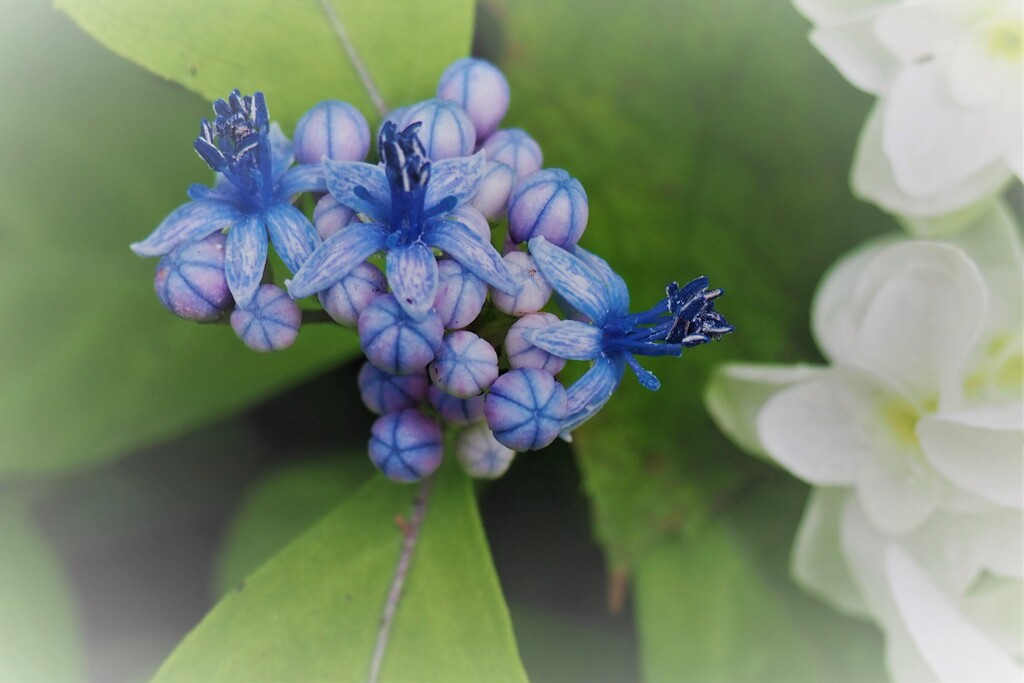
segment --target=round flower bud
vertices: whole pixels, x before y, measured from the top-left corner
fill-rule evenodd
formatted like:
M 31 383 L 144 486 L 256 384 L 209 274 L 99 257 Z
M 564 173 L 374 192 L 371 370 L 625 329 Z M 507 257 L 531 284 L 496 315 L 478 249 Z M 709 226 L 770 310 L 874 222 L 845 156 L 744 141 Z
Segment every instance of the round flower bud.
M 314 209 L 313 220 L 314 226 L 323 241 L 351 223 L 356 212 L 338 202 L 333 196 L 326 194 L 318 201 Z
M 484 419 L 484 414 L 483 410 L 485 397 L 481 395 L 465 398 L 460 398 L 450 395 L 431 383 L 427 390 L 428 401 L 437 411 L 443 420 L 450 424 L 463 425 L 478 422 Z
M 513 187 L 517 180 L 515 172 L 511 167 L 504 163 L 491 160 L 486 163 L 483 174 L 476 191 L 469 203 L 489 220 L 501 220 L 506 215 L 508 201 Z
M 374 300 L 387 293 L 387 284 L 385 274 L 371 263 L 363 262 L 336 283 L 317 294 L 321 305 L 331 318 L 343 326 L 356 327 L 360 315 Z
M 554 314 L 544 312 L 527 314 L 515 322 L 509 329 L 504 343 L 504 347 L 511 368 L 537 368 L 555 376 L 566 366 L 566 360 L 531 344 L 524 339 L 523 334 L 528 330 L 541 328 L 560 321 Z
M 523 285 L 516 295 L 509 295 L 499 290 L 492 288 L 491 294 L 492 302 L 499 311 L 517 317 L 536 312 L 543 308 L 552 295 L 552 288 L 542 276 L 538 270 L 533 257 L 522 251 L 511 251 L 503 256 L 503 260 L 515 279 Z
M 171 312 L 183 318 L 198 321 L 209 321 L 218 319 L 233 302 L 226 279 L 224 266 L 226 237 L 222 232 L 218 231 L 199 241 L 179 245 L 161 258 L 157 266 L 154 283 L 158 299 Z
M 459 398 L 466 398 L 480 394 L 497 378 L 499 370 L 497 354 L 493 347 L 474 333 L 466 331 L 457 331 L 444 336 L 441 348 L 428 368 L 428 373 L 434 385 Z
M 370 144 L 369 126 L 364 116 L 353 105 L 337 100 L 325 100 L 315 105 L 300 118 L 296 126 L 293 144 L 295 159 L 301 164 L 319 164 L 324 157 L 337 161 L 362 161 L 367 155 Z
M 405 375 L 396 375 L 380 370 L 367 361 L 361 369 L 357 380 L 363 402 L 369 410 L 380 415 L 416 407 L 426 398 L 429 381 L 425 371 L 420 371 Z
M 514 241 L 521 243 L 538 236 L 543 236 L 550 242 L 565 249 L 570 249 L 578 242 L 586 226 L 588 217 L 588 206 L 587 197 L 582 185 L 565 171 L 560 169 L 545 169 L 532 174 L 515 187 L 509 201 L 509 234 Z
M 259 287 L 247 309 L 237 308 L 231 314 L 230 322 L 237 336 L 250 348 L 259 352 L 279 351 L 290 347 L 296 340 L 301 322 L 302 315 L 297 303 L 282 290 L 275 285 L 265 284 Z
M 491 243 L 491 227 L 486 217 L 478 210 L 467 204 L 459 207 L 450 212 L 447 216 L 455 217 L 462 223 L 472 229 L 482 237 L 486 242 Z
M 404 483 L 416 482 L 433 473 L 440 465 L 443 453 L 442 432 L 438 423 L 416 410 L 409 409 L 386 414 L 375 421 L 371 429 L 371 438 L 369 442 L 369 456 L 374 465 L 391 480 Z
M 491 386 L 484 403 L 484 411 L 487 423 L 499 442 L 515 451 L 524 451 L 542 448 L 550 444 L 558 434 L 568 409 L 567 396 L 563 387 L 549 373 L 533 368 L 518 368 L 510 371 L 499 377 Z
M 443 326 L 437 313 L 431 310 L 419 321 L 414 320 L 405 313 L 393 295 L 378 296 L 360 315 L 358 321 L 358 332 L 361 346 L 368 360 L 378 368 L 394 374 L 407 374 L 426 367 L 440 348 L 443 335 Z
M 515 172 L 517 179 L 522 179 L 541 168 L 543 163 L 543 156 L 539 144 L 535 141 L 522 129 L 514 128 L 500 130 L 491 135 L 482 146 L 488 160 L 501 162 L 507 165 Z
M 434 304 L 435 310 L 440 317 L 443 325 L 446 329 L 461 329 L 473 322 L 481 312 L 486 301 L 488 285 L 452 259 L 443 259 L 438 262 L 439 281 Z
M 400 129 L 416 122 L 422 123 L 418 136 L 425 149 L 428 158 L 434 161 L 454 157 L 467 156 L 473 153 L 476 142 L 476 131 L 465 111 L 457 104 L 435 98 L 410 106 L 404 113 Z
M 437 91 L 437 98 L 454 101 L 463 108 L 474 125 L 479 139 L 484 140 L 495 131 L 508 109 L 510 97 L 509 85 L 505 77 L 497 67 L 486 61 L 474 58 L 464 58 L 455 62 L 447 68 L 441 77 Z
M 516 453 L 496 440 L 486 423 L 478 423 L 467 428 L 456 438 L 455 455 L 464 469 L 472 478 L 496 479 L 505 473 Z

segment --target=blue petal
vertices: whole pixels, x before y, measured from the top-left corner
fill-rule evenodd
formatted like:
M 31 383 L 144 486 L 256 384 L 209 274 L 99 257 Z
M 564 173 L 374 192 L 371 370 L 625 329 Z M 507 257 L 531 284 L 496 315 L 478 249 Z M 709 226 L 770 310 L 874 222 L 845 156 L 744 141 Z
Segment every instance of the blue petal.
M 272 169 L 273 178 L 278 180 L 294 162 L 293 147 L 291 142 L 283 132 L 278 124 L 275 122 L 269 126 L 268 138 L 271 147 Z
M 454 197 L 454 203 L 444 209 L 450 211 L 468 201 L 475 193 L 482 177 L 486 160 L 482 151 L 468 157 L 458 157 L 432 162 L 430 180 L 427 186 L 424 206 L 428 217 L 436 214 L 438 205 L 448 197 Z
M 540 328 L 531 329 L 523 333 L 523 338 L 531 344 L 558 357 L 571 360 L 594 360 L 601 352 L 602 331 L 591 324 L 569 320 L 557 322 Z
M 534 257 L 541 273 L 555 291 L 565 299 L 573 308 L 587 316 L 596 324 L 600 326 L 606 322 L 613 308 L 612 299 L 603 279 L 599 276 L 579 258 L 546 240 L 542 235 L 529 240 L 529 251 Z
M 356 222 L 344 228 L 330 237 L 317 248 L 290 280 L 284 281 L 290 295 L 296 299 L 305 297 L 326 289 L 346 275 L 362 262 L 385 247 L 387 234 L 387 230 L 383 225 Z
M 323 165 L 327 190 L 341 203 L 358 212 L 367 215 L 373 222 L 386 223 L 390 220 L 391 204 L 390 188 L 384 169 L 378 166 L 362 162 L 342 162 L 325 159 Z
M 276 195 L 280 201 L 290 203 L 293 196 L 303 192 L 312 192 L 323 193 L 327 191 L 323 168 L 321 164 L 298 165 L 289 169 L 282 175 L 278 182 Z
M 225 274 L 230 291 L 238 306 L 242 308 L 247 307 L 260 284 L 264 271 L 268 249 L 268 239 L 262 215 L 254 215 L 248 217 L 231 229 L 227 236 L 225 251 Z
M 321 242 L 320 237 L 313 226 L 302 212 L 289 204 L 277 203 L 264 213 L 270 238 L 279 256 L 292 273 L 297 272 Z
M 605 405 L 621 382 L 625 367 L 625 360 L 621 354 L 610 355 L 601 355 L 586 373 L 567 389 L 568 405 L 568 413 L 560 428 L 560 436 L 569 442 L 571 432 L 592 417 Z
M 423 238 L 427 245 L 438 248 L 445 252 L 467 270 L 497 289 L 514 297 L 520 290 L 523 284 L 518 282 L 493 246 L 475 231 L 457 220 L 436 219 L 428 223 Z
M 231 227 L 239 221 L 242 215 L 240 211 L 231 204 L 214 200 L 200 200 L 186 203 L 177 208 L 161 222 L 159 226 L 144 240 L 131 245 L 131 249 L 140 256 L 159 256 L 167 253 L 179 244 L 198 240 L 218 230 Z
M 629 311 L 629 294 L 628 289 L 622 277 L 615 272 L 604 259 L 576 245 L 574 253 L 603 280 L 610 296 L 611 312 L 616 315 L 626 315 Z
M 630 352 L 625 354 L 626 361 L 635 374 L 641 385 L 651 391 L 657 391 L 660 387 L 660 382 L 655 375 L 641 366 L 634 356 Z
M 187 189 L 187 194 L 189 198 L 196 201 L 203 200 L 212 200 L 226 202 L 235 205 L 240 205 L 242 200 L 240 195 L 234 187 L 228 183 L 218 184 L 212 188 L 200 183 L 194 183 Z
M 428 246 L 420 242 L 393 248 L 387 253 L 386 270 L 387 281 L 398 303 L 410 318 L 421 321 L 433 305 L 438 285 L 438 268 L 435 256 Z

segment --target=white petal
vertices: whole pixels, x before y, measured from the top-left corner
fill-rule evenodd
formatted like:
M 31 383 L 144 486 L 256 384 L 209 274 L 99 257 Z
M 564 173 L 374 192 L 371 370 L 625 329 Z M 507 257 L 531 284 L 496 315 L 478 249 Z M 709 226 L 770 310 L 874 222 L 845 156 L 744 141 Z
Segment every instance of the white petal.
M 967 618 L 991 641 L 1019 661 L 1024 655 L 1024 582 L 1019 579 L 988 578 L 961 602 L 962 609 Z
M 798 10 L 814 23 L 829 25 L 858 18 L 868 14 L 872 14 L 885 7 L 894 4 L 895 0 L 792 0 Z
M 946 596 L 940 592 L 920 566 L 897 546 L 889 546 L 885 553 L 886 574 L 900 615 L 920 653 L 942 681 L 959 682 L 965 681 L 1008 682 L 1020 683 L 1024 675 L 1024 670 L 1006 653 L 985 637 Z
M 958 211 L 984 198 L 996 195 L 1009 180 L 1011 175 L 1005 161 L 997 161 L 954 186 L 932 194 L 913 197 L 898 185 L 893 174 L 891 163 L 882 150 L 882 133 L 885 101 L 880 100 L 873 109 L 863 129 L 857 144 L 851 176 L 851 183 L 854 194 L 862 199 L 876 204 L 888 212 L 914 217 L 940 216 Z
M 887 91 L 896 74 L 899 64 L 878 40 L 874 31 L 874 16 L 831 26 L 820 27 L 810 33 L 810 41 L 836 68 L 850 83 L 869 94 L 882 95 Z
M 877 38 L 891 54 L 905 64 L 918 64 L 935 60 L 948 52 L 950 46 L 963 36 L 964 29 L 943 12 L 937 11 L 926 3 L 892 8 L 884 12 L 879 13 L 875 28 Z
M 946 484 L 924 460 L 919 451 L 913 448 L 899 449 L 877 449 L 866 459 L 858 473 L 856 488 L 857 497 L 865 513 L 874 525 L 884 532 L 892 534 L 902 534 L 917 528 L 936 510 L 945 490 Z
M 721 431 L 744 450 L 763 457 L 768 457 L 757 435 L 757 416 L 767 401 L 781 389 L 814 377 L 823 372 L 822 368 L 802 364 L 789 366 L 778 365 L 733 363 L 717 366 L 706 386 L 704 400 L 709 412 Z
M 893 82 L 886 103 L 882 140 L 883 151 L 891 164 L 896 183 L 909 195 L 921 197 L 953 189 L 993 164 L 1000 163 L 1004 153 L 1005 134 L 1000 130 L 1000 122 L 991 108 L 968 108 L 953 100 L 940 76 L 923 67 L 909 67 L 902 70 Z M 1020 125 L 1019 118 L 1013 125 Z
M 927 416 L 918 422 L 917 431 L 923 449 L 931 464 L 941 473 L 960 487 L 1001 505 L 1024 509 L 1024 405 L 1016 403 Z
M 838 610 L 852 616 L 868 616 L 868 609 L 858 587 L 854 582 L 840 544 L 840 522 L 843 506 L 852 493 L 847 489 L 821 487 L 813 489 L 806 505 L 794 543 L 791 558 L 791 572 L 795 580 L 807 591 L 830 603 Z
M 860 424 L 870 416 L 879 400 L 877 387 L 860 374 L 832 369 L 815 378 L 779 391 L 766 402 L 757 419 L 757 432 L 767 454 L 781 465 L 803 480 L 816 485 L 848 485 L 853 483 L 861 466 L 871 455 L 874 445 L 866 438 Z
M 938 585 L 952 594 L 963 595 L 985 571 L 999 576 L 1020 578 L 1024 573 L 1024 516 L 1017 510 L 1003 508 L 975 514 L 940 510 L 915 532 L 904 538 L 906 548 L 919 561 L 927 567 Z
M 989 27 L 985 26 L 970 39 L 961 41 L 953 54 L 948 67 L 948 85 L 953 97 L 963 105 L 973 107 L 990 105 L 1005 95 L 1010 88 L 1020 88 L 1022 70 L 1020 61 L 1008 59 L 1000 55 L 994 54 L 987 44 Z

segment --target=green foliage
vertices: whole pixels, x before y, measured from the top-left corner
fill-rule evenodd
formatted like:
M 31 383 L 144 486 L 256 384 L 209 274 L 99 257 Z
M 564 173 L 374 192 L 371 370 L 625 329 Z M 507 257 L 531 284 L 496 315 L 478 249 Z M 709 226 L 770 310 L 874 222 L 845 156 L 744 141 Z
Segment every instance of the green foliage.
M 762 681 L 861 683 L 887 680 L 880 657 L 881 635 L 869 625 L 844 618 L 801 592 L 788 578 L 787 559 L 790 540 L 802 509 L 806 487 L 790 480 L 767 481 L 720 516 L 698 530 L 667 539 L 645 557 L 636 569 L 637 617 L 645 682 L 680 681 L 679 671 L 686 671 L 686 680 L 735 683 Z
M 386 596 L 403 538 L 395 523 L 396 515 L 409 516 L 416 488 L 397 485 L 378 475 L 322 521 L 257 570 L 236 591 L 229 593 L 183 642 L 158 673 L 155 682 L 363 680 L 367 673 Z M 525 681 L 508 616 L 487 549 L 468 478 L 453 464 L 443 468 L 435 485 L 383 667 L 382 681 Z
M 340 456 L 336 453 L 327 459 L 297 464 L 272 473 L 259 482 L 248 491 L 233 519 L 220 550 L 216 568 L 215 589 L 219 596 L 242 584 L 246 577 L 290 542 L 298 537 L 361 487 L 375 471 L 363 451 Z
M 606 257 L 628 282 L 637 311 L 661 298 L 666 283 L 706 274 L 727 292 L 717 306 L 738 330 L 720 343 L 686 351 L 683 358 L 643 361 L 663 382 L 659 393 L 647 392 L 627 372 L 622 386 L 601 414 L 578 432 L 575 445 L 594 508 L 598 535 L 614 565 L 630 568 L 661 539 L 703 519 L 712 502 L 744 481 L 757 463 L 740 453 L 715 431 L 702 404 L 702 387 L 712 366 L 729 359 L 792 361 L 816 357 L 807 331 L 810 293 L 829 262 L 865 236 L 891 227 L 891 221 L 851 197 L 846 175 L 856 136 L 868 107 L 868 98 L 850 88 L 806 41 L 806 25 L 788 2 L 766 3 L 749 0 L 640 0 L 626 4 L 612 0 L 502 0 L 499 6 L 506 68 L 514 93 L 510 118 L 542 142 L 546 165 L 565 168 L 581 180 L 590 198 L 590 220 L 582 245 Z
M 274 0 L 179 0 L 175 2 L 152 2 L 148 0 L 57 0 L 57 5 L 106 46 L 159 75 L 179 83 L 209 99 L 223 97 L 235 86 L 247 92 L 258 89 L 266 92 L 273 116 L 289 129 L 306 109 L 321 100 L 335 98 L 352 102 L 372 120 L 377 116 L 320 2 L 284 3 Z M 446 65 L 468 53 L 473 23 L 473 0 L 391 1 L 384 7 L 374 0 L 347 1 L 327 0 L 334 9 L 385 99 L 393 106 L 431 97 L 438 78 Z
M 78 615 L 72 591 L 58 557 L 33 522 L 27 496 L 13 495 L 10 490 L 0 493 L 0 546 L 3 556 L 0 566 L 0 680 L 27 683 L 71 682 L 85 680 L 85 664 L 78 626 Z

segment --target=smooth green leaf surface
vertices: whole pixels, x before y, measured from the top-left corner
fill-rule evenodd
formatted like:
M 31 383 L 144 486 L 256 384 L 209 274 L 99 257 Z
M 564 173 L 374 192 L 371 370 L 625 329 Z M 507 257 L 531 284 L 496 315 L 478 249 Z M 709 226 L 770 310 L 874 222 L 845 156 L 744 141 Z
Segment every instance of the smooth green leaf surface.
M 341 99 L 355 104 L 372 121 L 378 117 L 319 0 L 283 3 L 278 0 L 181 0 L 155 3 L 150 0 L 57 0 L 57 4 L 106 46 L 159 75 L 179 83 L 209 99 L 223 97 L 236 86 L 246 93 L 258 89 L 266 93 L 272 115 L 290 130 L 301 113 L 323 99 Z M 388 104 L 393 107 L 432 97 L 443 68 L 467 53 L 473 32 L 473 0 L 390 0 L 385 6 L 376 0 L 325 0 L 333 9 Z
M 846 179 L 854 142 L 869 105 L 806 41 L 807 24 L 788 3 L 747 0 L 641 0 L 625 3 L 609 0 L 503 0 L 500 5 L 501 40 L 482 44 L 505 44 L 499 59 L 512 84 L 512 107 L 506 124 L 525 127 L 543 146 L 546 166 L 564 168 L 580 179 L 589 196 L 589 224 L 580 244 L 606 258 L 628 281 L 635 310 L 642 310 L 662 297 L 666 283 L 706 274 L 727 292 L 717 307 L 738 329 L 720 343 L 686 350 L 682 358 L 643 359 L 643 364 L 661 378 L 661 390 L 648 393 L 627 370 L 622 386 L 600 414 L 576 433 L 577 454 L 594 507 L 597 533 L 614 565 L 630 568 L 661 539 L 700 520 L 713 503 L 761 467 L 719 436 L 702 406 L 702 387 L 712 365 L 731 359 L 809 361 L 816 357 L 807 330 L 811 291 L 829 263 L 867 235 L 891 229 L 891 219 L 852 198 Z
M 399 554 L 402 537 L 395 523 L 396 515 L 409 516 L 416 488 L 398 485 L 378 476 L 313 528 L 253 573 L 238 590 L 228 594 L 182 643 L 157 674 L 155 683 L 237 681 L 358 681 L 366 678 L 385 599 Z M 525 681 L 506 609 L 486 545 L 469 479 L 451 462 L 439 474 L 395 621 L 381 681 Z
M 26 497 L 7 491 L 0 493 L 0 637 L 0 683 L 72 683 L 86 678 L 84 654 L 78 628 L 79 617 L 73 592 L 60 559 L 33 522 Z
M 806 491 L 805 485 L 782 478 L 765 483 L 726 513 L 698 529 L 663 541 L 638 564 L 635 579 L 637 616 L 644 681 L 653 682 L 686 680 L 731 683 L 761 681 L 863 683 L 885 680 L 880 633 L 868 624 L 844 618 L 798 590 L 788 578 L 788 551 Z
M 360 452 L 289 466 L 264 477 L 247 492 L 238 509 L 225 536 L 216 565 L 215 589 L 219 596 L 241 584 L 248 575 L 344 501 L 372 476 L 375 471 L 365 454 Z

